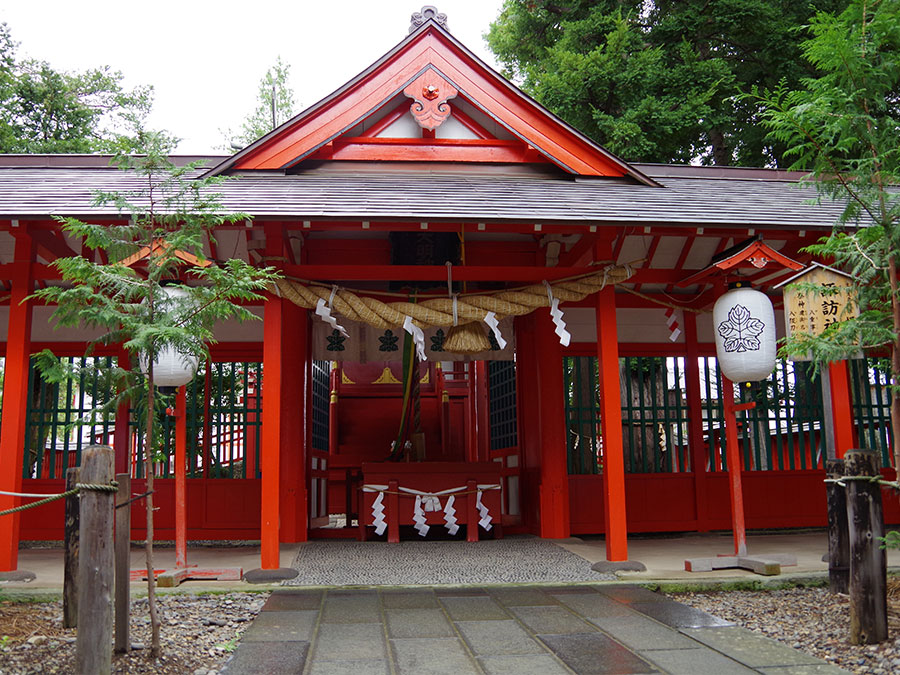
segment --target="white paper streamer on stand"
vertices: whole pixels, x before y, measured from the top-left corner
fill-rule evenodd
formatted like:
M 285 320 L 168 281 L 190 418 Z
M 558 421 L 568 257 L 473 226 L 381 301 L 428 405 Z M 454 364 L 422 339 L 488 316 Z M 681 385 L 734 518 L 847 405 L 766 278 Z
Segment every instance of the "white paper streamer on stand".
M 571 338 L 571 334 L 567 331 L 565 322 L 563 319 L 563 313 L 559 308 L 559 299 L 554 297 L 552 291 L 550 284 L 545 279 L 544 283 L 547 289 L 548 296 L 551 304 L 550 311 L 551 316 L 556 327 L 555 332 L 560 337 L 560 343 L 564 346 L 569 346 Z
M 413 519 L 414 527 L 421 537 L 426 536 L 430 528 L 426 523 L 426 517 L 422 505 L 422 495 L 416 495 Z
M 375 531 L 378 536 L 383 534 L 387 526 L 384 512 L 385 512 L 383 503 L 384 497 L 384 492 L 379 491 L 373 503 L 372 510 L 373 523 L 375 527 Z
M 455 497 L 452 495 L 448 497 L 444 510 L 444 516 L 445 528 L 450 535 L 455 535 L 459 529 L 455 515 L 456 511 L 454 507 Z
M 321 317 L 323 321 L 330 325 L 334 329 L 339 331 L 344 337 L 349 337 L 349 334 L 345 328 L 339 324 L 336 319 L 332 316 L 330 307 L 328 306 L 323 298 L 319 298 L 317 302 L 315 313 Z
M 486 313 L 483 321 L 489 326 L 501 350 L 506 348 L 508 342 L 503 338 L 499 328 L 499 322 L 493 310 Z
M 403 329 L 407 331 L 413 337 L 417 353 L 420 361 L 424 361 L 427 360 L 425 350 L 425 338 L 423 330 L 415 325 L 411 317 L 406 315 L 403 325 Z
M 479 525 L 487 531 L 490 531 L 492 527 L 491 523 L 492 517 L 490 516 L 488 507 L 482 503 L 482 490 L 477 490 L 476 507 L 480 516 Z

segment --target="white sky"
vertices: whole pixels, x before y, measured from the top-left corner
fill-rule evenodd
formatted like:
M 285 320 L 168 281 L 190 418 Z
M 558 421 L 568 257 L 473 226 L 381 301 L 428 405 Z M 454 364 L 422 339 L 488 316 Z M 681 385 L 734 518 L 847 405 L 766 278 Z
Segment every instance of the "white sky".
M 245 116 L 255 107 L 258 82 L 279 55 L 291 66 L 292 85 L 299 110 L 313 104 L 359 73 L 406 36 L 411 13 L 428 3 L 417 0 L 351 0 L 274 2 L 270 0 L 194 0 L 137 2 L 133 0 L 33 0 L 29 1 L 1 0 L 0 21 L 8 23 L 14 40 L 20 43 L 19 55 L 47 61 L 57 70 L 79 70 L 106 65 L 123 72 L 127 86 L 146 84 L 155 87 L 155 100 L 149 126 L 166 130 L 183 139 L 177 152 L 189 154 L 221 153 L 222 129 L 237 129 Z M 501 10 L 502 0 L 445 0 L 432 3 L 448 16 L 448 27 L 454 36 L 491 66 L 495 64 L 481 37 Z

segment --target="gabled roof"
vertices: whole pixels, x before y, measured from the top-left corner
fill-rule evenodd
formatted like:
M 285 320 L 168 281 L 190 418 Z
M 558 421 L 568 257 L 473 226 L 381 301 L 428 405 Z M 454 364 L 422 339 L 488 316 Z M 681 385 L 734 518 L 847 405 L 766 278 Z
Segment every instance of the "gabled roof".
M 264 170 L 286 171 L 297 168 L 306 159 L 310 159 L 362 122 L 386 114 L 396 103 L 398 95 L 412 96 L 408 88 L 430 77 L 441 83 L 454 94 L 508 132 L 520 148 L 510 148 L 511 141 L 449 142 L 444 139 L 416 139 L 416 145 L 403 148 L 405 153 L 417 153 L 414 159 L 437 161 L 466 161 L 466 154 L 458 149 L 491 147 L 502 161 L 510 161 L 516 151 L 523 161 L 538 157 L 555 165 L 567 173 L 582 176 L 629 177 L 645 185 L 660 186 L 654 180 L 607 151 L 545 109 L 484 63 L 433 20 L 428 20 L 375 63 L 342 87 L 249 146 L 209 170 L 209 175 Z M 454 147 L 457 152 L 447 152 L 447 147 Z

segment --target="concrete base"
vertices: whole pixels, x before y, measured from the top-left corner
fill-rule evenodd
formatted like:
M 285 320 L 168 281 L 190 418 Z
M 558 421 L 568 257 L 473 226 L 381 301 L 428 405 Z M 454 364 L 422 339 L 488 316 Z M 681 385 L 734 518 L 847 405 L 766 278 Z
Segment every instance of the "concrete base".
M 603 560 L 592 564 L 591 569 L 596 572 L 605 573 L 614 573 L 620 571 L 628 571 L 641 572 L 646 571 L 646 567 L 642 562 L 629 560 L 625 561 L 609 561 Z
M 266 583 L 273 583 L 295 578 L 300 574 L 298 570 L 291 568 L 263 569 L 258 568 L 244 573 L 243 578 L 247 583 L 261 584 Z
M 242 568 L 202 568 L 195 566 L 189 566 L 165 571 L 157 575 L 157 582 L 160 587 L 175 587 L 188 580 L 227 581 L 240 581 L 242 577 Z
M 789 554 L 771 554 L 763 556 L 746 556 L 724 555 L 711 558 L 698 558 L 685 560 L 684 569 L 690 572 L 707 572 L 720 569 L 737 568 L 745 569 L 761 575 L 767 576 L 780 575 L 782 566 L 797 566 L 797 557 Z
M 30 582 L 36 580 L 36 575 L 34 572 L 26 570 L 12 570 L 14 571 L 0 572 L 0 582 Z

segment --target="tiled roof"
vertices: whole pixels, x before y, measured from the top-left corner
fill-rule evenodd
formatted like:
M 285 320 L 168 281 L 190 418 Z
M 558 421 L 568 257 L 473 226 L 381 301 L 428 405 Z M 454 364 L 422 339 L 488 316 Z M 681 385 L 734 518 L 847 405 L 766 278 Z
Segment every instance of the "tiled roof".
M 663 188 L 640 185 L 628 179 L 576 178 L 544 174 L 456 173 L 429 171 L 406 171 L 312 172 L 295 175 L 268 173 L 239 176 L 217 187 L 227 210 L 246 212 L 256 217 L 303 219 L 450 221 L 551 223 L 622 224 L 815 228 L 832 226 L 842 207 L 833 203 L 809 204 L 816 196 L 814 188 L 800 185 L 782 172 L 735 170 L 702 171 L 694 167 L 640 167 L 661 183 Z M 22 218 L 55 215 L 87 216 L 118 215 L 108 207 L 94 206 L 95 192 L 137 189 L 142 185 L 136 176 L 114 168 L 9 166 L 0 162 L 0 218 Z

